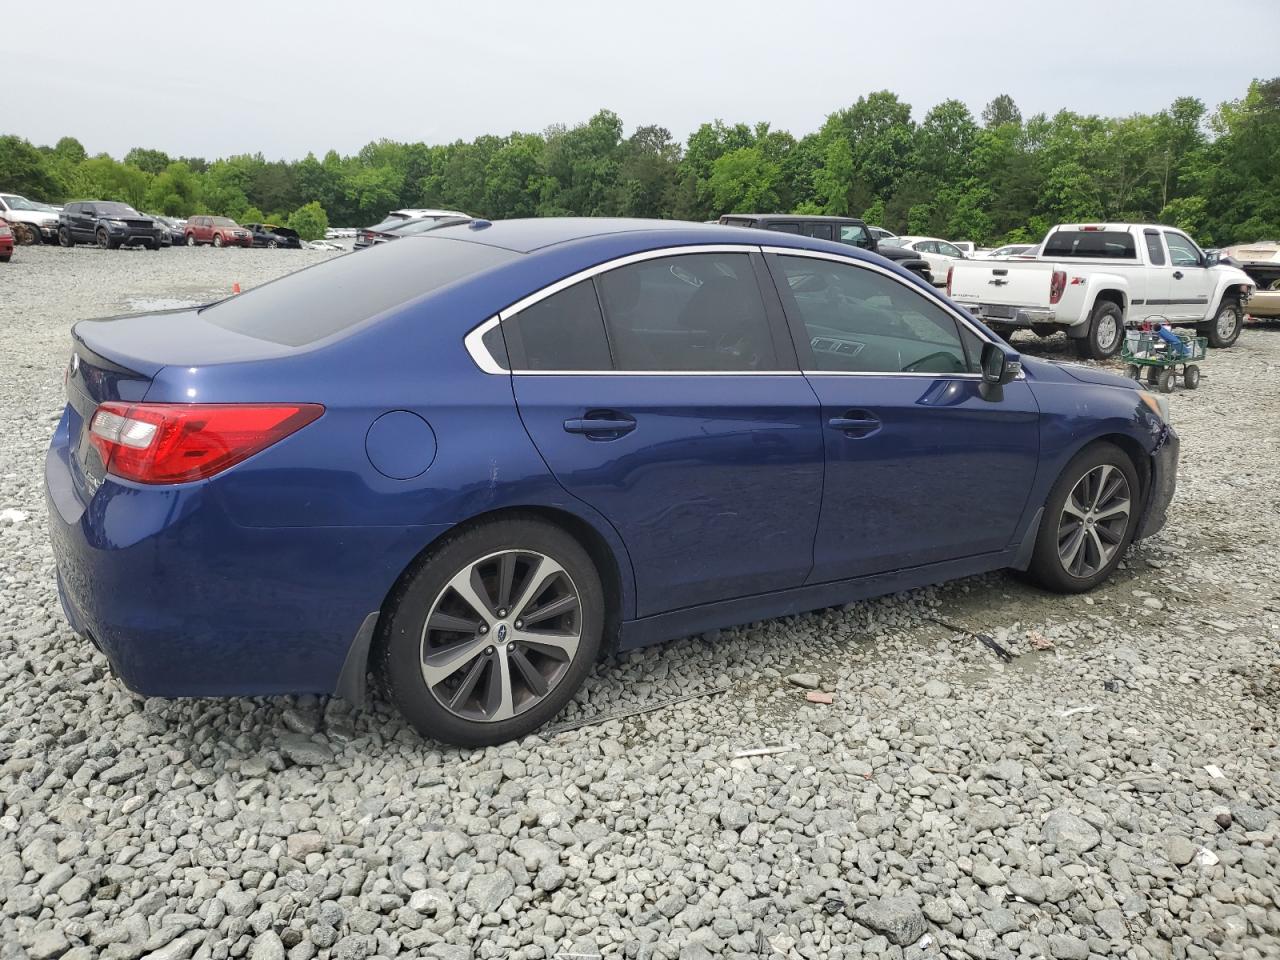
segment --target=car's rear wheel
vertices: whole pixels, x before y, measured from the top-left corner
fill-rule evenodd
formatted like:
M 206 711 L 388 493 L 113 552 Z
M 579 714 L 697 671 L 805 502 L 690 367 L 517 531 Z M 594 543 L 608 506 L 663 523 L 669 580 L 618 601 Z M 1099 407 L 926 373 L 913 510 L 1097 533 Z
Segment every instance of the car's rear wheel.
M 213 246 L 218 247 L 222 247 L 224 242 L 221 233 L 215 233 L 213 237 L 212 242 Z
M 1206 336 L 1209 346 L 1215 348 L 1226 348 L 1234 344 L 1243 330 L 1243 310 L 1239 300 L 1228 297 L 1223 299 L 1210 323 L 1201 327 L 1201 335 Z
M 604 620 L 604 601 L 600 578 L 586 550 L 572 537 L 555 526 L 534 519 L 510 519 L 479 525 L 443 541 L 408 576 L 390 603 L 390 620 L 380 642 L 377 666 L 384 688 L 407 719 L 422 735 L 461 746 L 489 745 L 523 737 L 553 718 L 576 692 L 598 655 Z
M 1032 578 L 1047 589 L 1068 593 L 1088 591 L 1106 579 L 1120 562 L 1136 530 L 1140 501 L 1140 486 L 1134 465 L 1123 451 L 1109 443 L 1097 443 L 1087 448 L 1072 459 L 1053 486 L 1045 506 L 1029 572 Z
M 1115 303 L 1108 301 L 1099 301 L 1092 311 L 1086 336 L 1075 340 L 1076 349 L 1079 355 L 1086 358 L 1104 361 L 1119 352 L 1123 339 L 1123 312 Z

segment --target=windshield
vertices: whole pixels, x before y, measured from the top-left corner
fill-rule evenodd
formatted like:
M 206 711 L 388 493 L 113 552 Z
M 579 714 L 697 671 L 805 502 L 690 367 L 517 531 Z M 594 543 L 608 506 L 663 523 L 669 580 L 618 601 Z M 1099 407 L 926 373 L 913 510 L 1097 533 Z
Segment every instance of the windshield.
M 127 204 L 116 202 L 100 202 L 95 205 L 96 212 L 99 216 L 130 217 L 136 217 L 140 216 L 136 210 Z
M 40 209 L 36 204 L 18 195 L 2 195 L 5 202 L 9 208 L 16 210 L 39 211 Z

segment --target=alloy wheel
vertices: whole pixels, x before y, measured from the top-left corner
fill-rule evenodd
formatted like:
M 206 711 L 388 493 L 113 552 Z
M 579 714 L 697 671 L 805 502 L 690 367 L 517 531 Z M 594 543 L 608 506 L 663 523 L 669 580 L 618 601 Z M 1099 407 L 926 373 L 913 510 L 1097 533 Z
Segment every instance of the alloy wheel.
M 1234 307 L 1230 305 L 1224 305 L 1219 311 L 1216 320 L 1216 329 L 1219 339 L 1226 340 L 1231 338 L 1235 330 L 1238 318 Z
M 1096 337 L 1098 347 L 1105 353 L 1111 352 L 1115 346 L 1119 336 L 1119 324 L 1113 316 L 1105 315 L 1099 319 Z
M 426 686 L 444 709 L 468 721 L 497 722 L 522 714 L 547 697 L 568 672 L 582 637 L 582 602 L 573 580 L 559 563 L 544 554 L 525 550 L 508 550 L 486 556 L 459 570 L 435 599 L 423 627 L 421 643 L 421 673 Z
M 1102 464 L 1086 472 L 1073 487 L 1064 504 L 1058 527 L 1058 555 L 1064 570 L 1074 577 L 1085 579 L 1093 576 L 1110 562 L 1123 542 L 1129 521 L 1131 502 L 1129 482 L 1122 471 L 1111 464 Z

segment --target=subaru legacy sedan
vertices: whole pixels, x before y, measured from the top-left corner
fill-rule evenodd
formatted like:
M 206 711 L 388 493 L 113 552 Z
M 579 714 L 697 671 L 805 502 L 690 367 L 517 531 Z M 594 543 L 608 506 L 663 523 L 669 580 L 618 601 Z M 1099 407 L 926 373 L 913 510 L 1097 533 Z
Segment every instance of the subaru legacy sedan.
M 361 701 L 370 670 L 421 734 L 459 745 L 486 745 L 526 735 L 558 714 L 600 656 L 699 632 L 1010 567 L 1052 591 L 1087 591 L 1111 575 L 1131 542 L 1161 528 L 1173 492 L 1178 446 L 1162 400 L 1127 379 L 1086 367 L 1028 360 L 909 272 L 872 253 L 815 238 L 712 225 L 596 219 L 547 219 L 455 224 L 326 262 L 205 307 L 78 322 L 66 377 L 67 403 L 47 454 L 46 481 L 59 590 L 69 623 L 102 651 L 125 686 L 153 697 L 330 693 Z

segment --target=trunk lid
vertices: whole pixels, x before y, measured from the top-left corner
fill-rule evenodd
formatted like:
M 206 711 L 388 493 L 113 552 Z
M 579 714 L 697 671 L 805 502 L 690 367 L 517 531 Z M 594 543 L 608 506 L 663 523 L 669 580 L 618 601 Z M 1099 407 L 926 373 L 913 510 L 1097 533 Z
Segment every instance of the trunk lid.
M 73 350 L 66 373 L 68 433 L 73 480 L 80 496 L 87 504 L 105 477 L 105 465 L 88 437 L 89 424 L 98 405 L 107 401 L 142 402 L 157 375 L 167 366 L 196 366 L 267 358 L 289 354 L 292 348 L 239 334 L 205 322 L 195 307 L 77 322 L 72 330 Z
M 1055 269 L 1053 264 L 1033 262 L 994 262 L 987 264 L 959 261 L 954 266 L 951 279 L 951 298 L 960 303 L 1049 308 L 1052 277 Z

